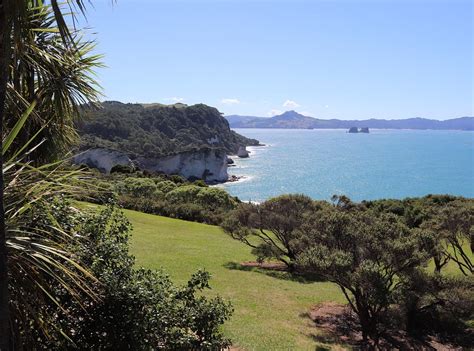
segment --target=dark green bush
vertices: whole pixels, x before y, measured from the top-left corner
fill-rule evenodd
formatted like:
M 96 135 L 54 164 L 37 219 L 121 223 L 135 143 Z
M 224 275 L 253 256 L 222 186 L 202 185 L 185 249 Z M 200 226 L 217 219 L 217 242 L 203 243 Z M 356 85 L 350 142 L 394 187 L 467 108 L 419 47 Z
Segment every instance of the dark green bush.
M 64 337 L 48 339 L 36 332 L 34 326 L 25 325 L 23 333 L 30 335 L 34 345 L 46 349 L 115 350 L 150 350 L 155 349 L 178 350 L 219 350 L 229 346 L 229 341 L 220 334 L 220 327 L 229 317 L 232 311 L 231 305 L 219 298 L 207 298 L 202 295 L 202 291 L 209 288 L 209 273 L 202 271 L 196 272 L 184 286 L 175 286 L 165 273 L 134 268 L 135 261 L 128 251 L 129 234 L 131 226 L 122 213 L 113 206 L 109 206 L 89 212 L 78 211 L 63 200 L 55 203 L 49 216 L 39 216 L 42 212 L 41 207 L 37 207 L 38 218 L 43 219 L 35 225 L 47 227 L 55 222 L 72 226 L 81 240 L 74 244 L 79 260 L 98 280 L 94 288 L 99 299 L 93 299 L 87 295 L 80 298 L 81 304 L 71 300 L 61 286 L 57 286 L 60 308 L 54 304 L 49 305 L 49 312 L 57 316 L 57 330 L 52 332 L 67 335 L 70 341 L 66 342 Z

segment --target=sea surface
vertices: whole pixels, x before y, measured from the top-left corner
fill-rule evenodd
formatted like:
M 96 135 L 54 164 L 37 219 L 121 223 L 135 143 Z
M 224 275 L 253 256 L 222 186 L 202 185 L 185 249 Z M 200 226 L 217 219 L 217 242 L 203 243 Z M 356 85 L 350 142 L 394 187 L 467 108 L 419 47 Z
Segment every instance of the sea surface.
M 271 197 L 287 193 L 303 193 L 315 199 L 329 200 L 333 194 L 346 195 L 356 201 L 367 199 L 418 197 L 429 194 L 451 194 L 474 198 L 474 132 L 464 131 L 371 130 L 370 134 L 350 134 L 343 130 L 236 129 L 237 133 L 256 139 L 267 146 L 247 148 L 251 151 L 249 159 L 235 159 L 235 167 L 229 167 L 229 173 L 243 177 L 240 181 L 221 185 L 233 195 L 245 201 L 263 201 Z

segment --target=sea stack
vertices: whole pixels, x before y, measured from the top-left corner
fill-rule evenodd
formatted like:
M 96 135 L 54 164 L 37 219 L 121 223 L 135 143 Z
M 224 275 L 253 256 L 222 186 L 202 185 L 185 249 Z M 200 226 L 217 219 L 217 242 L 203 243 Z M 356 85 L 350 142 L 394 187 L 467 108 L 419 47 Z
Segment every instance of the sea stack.
M 241 158 L 248 158 L 249 156 L 249 152 L 247 151 L 245 146 L 240 146 L 237 153 L 237 156 Z
M 349 133 L 358 133 L 358 128 L 356 127 L 351 127 L 348 132 Z
M 356 127 L 351 127 L 348 132 L 349 133 L 369 133 L 369 128 L 367 127 L 358 128 Z

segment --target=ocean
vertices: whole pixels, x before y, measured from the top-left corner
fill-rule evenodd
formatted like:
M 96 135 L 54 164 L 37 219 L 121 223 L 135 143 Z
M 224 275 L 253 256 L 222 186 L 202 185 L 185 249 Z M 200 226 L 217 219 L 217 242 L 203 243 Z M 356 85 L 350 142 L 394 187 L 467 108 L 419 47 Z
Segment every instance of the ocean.
M 221 185 L 230 193 L 245 201 L 263 201 L 271 197 L 287 193 L 303 193 L 315 199 L 329 200 L 333 194 L 346 195 L 356 201 L 385 198 L 401 198 L 423 196 L 429 194 L 451 194 L 474 198 L 474 132 L 465 131 L 399 130 L 371 130 L 369 134 L 350 134 L 343 130 L 320 130 L 254 129 L 236 129 L 237 133 L 256 139 L 267 146 L 247 148 L 251 153 L 248 159 L 235 159 L 235 167 L 229 167 L 229 174 L 244 177 L 238 181 Z

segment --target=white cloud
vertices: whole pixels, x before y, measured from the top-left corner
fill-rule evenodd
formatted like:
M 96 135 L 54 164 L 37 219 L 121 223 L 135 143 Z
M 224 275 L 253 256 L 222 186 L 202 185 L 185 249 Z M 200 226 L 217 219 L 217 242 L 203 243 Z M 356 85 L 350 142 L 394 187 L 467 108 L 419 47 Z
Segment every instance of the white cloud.
M 283 112 L 281 110 L 275 109 L 270 110 L 267 114 L 267 115 L 271 117 L 282 114 Z
M 292 100 L 287 100 L 283 103 L 283 107 L 291 108 L 295 108 L 300 107 L 300 105 L 294 101 Z
M 305 116 L 312 116 L 312 113 L 308 111 L 303 111 L 299 112 L 299 113 Z
M 223 104 L 229 105 L 240 104 L 240 101 L 238 99 L 234 98 L 223 98 L 221 101 L 222 105 Z
M 184 101 L 185 99 L 181 97 L 169 97 L 171 98 L 166 98 L 163 100 L 170 101 L 175 103 L 179 103 Z

